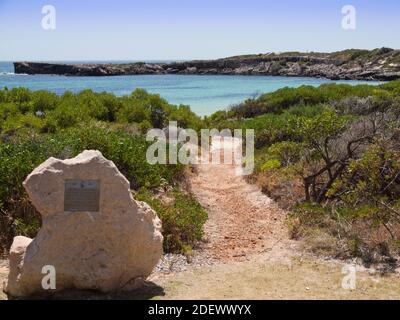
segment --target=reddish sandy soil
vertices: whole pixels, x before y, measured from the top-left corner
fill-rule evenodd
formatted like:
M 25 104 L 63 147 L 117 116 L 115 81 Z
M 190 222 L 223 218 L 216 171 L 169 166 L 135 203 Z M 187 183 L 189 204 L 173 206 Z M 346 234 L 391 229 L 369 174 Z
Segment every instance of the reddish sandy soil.
M 277 207 L 271 200 L 259 190 L 257 186 L 248 184 L 241 173 L 241 166 L 237 164 L 204 164 L 204 155 L 191 178 L 191 185 L 192 191 L 209 214 L 209 218 L 204 228 L 206 244 L 203 249 L 218 260 L 230 260 L 248 256 L 282 246 L 287 247 L 288 243 L 287 229 L 284 224 L 285 212 Z M 238 147 L 238 141 L 230 139 L 226 149 L 230 151 Z M 214 143 L 211 153 L 218 154 L 221 150 L 223 144 Z

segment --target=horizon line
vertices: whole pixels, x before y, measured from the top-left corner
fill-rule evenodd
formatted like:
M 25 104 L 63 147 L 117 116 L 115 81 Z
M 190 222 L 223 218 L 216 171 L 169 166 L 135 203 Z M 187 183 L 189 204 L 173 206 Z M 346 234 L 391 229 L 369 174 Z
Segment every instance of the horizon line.
M 168 58 L 152 59 L 142 58 L 144 59 L 136 58 L 117 58 L 119 59 L 111 58 L 97 58 L 65 59 L 40 59 L 36 58 L 32 59 L 18 59 L 12 60 L 6 59 L 4 60 L 0 59 L 0 62 L 23 62 L 27 61 L 36 62 L 60 62 L 87 61 L 127 61 L 138 62 L 171 61 L 175 61 L 180 62 L 184 61 L 207 60 L 215 60 L 233 57 L 252 55 L 282 54 L 287 53 L 292 53 L 296 52 L 301 53 L 311 53 L 330 54 L 343 51 L 350 50 L 365 50 L 372 51 L 377 49 L 386 48 L 397 51 L 400 50 L 400 48 L 396 48 L 385 46 L 370 48 L 352 48 L 342 49 L 331 51 L 305 50 L 306 51 L 293 50 L 275 51 L 252 53 L 243 53 L 239 54 L 227 55 L 223 57 L 211 58 Z

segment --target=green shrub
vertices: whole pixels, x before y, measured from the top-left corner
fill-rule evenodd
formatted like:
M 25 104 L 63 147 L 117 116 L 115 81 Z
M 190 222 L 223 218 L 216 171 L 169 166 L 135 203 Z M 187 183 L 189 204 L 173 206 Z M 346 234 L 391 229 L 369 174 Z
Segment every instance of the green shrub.
M 100 121 L 112 124 L 116 123 L 125 124 L 135 124 L 144 132 L 150 128 L 162 128 L 167 125 L 169 121 L 177 121 L 179 127 L 198 129 L 202 127 L 202 120 L 186 106 L 182 105 L 178 106 L 172 105 L 156 94 L 150 94 L 142 89 L 136 89 L 130 96 L 118 97 L 109 93 L 96 93 L 91 90 L 85 90 L 76 94 L 67 91 L 60 96 L 47 91 L 33 91 L 23 88 L 15 88 L 11 90 L 0 90 L 0 133 L 14 133 L 25 127 L 19 123 L 22 115 L 34 115 L 44 121 L 39 125 L 31 126 L 38 132 L 53 133 L 59 130 L 81 125 L 93 121 Z M 29 123 L 34 122 L 34 118 L 30 118 Z
M 183 193 L 177 189 L 167 194 L 167 197 L 172 197 L 173 199 L 172 203 L 166 204 L 161 200 L 155 197 L 152 193 L 145 189 L 141 189 L 135 196 L 138 200 L 144 201 L 150 205 L 158 214 L 162 221 L 162 225 L 164 238 L 164 251 L 169 252 L 186 253 L 202 238 L 203 232 L 203 226 L 207 219 L 207 214 L 194 198 L 191 196 Z
M 140 123 L 150 118 L 150 110 L 145 107 L 143 101 L 131 99 L 124 99 L 122 106 L 119 110 L 117 114 L 117 119 L 119 122 L 134 123 Z
M 23 233 L 33 237 L 38 227 L 39 216 L 29 201 L 22 184 L 27 175 L 37 166 L 51 156 L 64 159 L 75 156 L 86 149 L 95 149 L 101 151 L 105 157 L 113 161 L 130 182 L 133 189 L 145 188 L 150 190 L 158 188 L 164 184 L 174 185 L 182 176 L 183 165 L 150 165 L 146 159 L 146 151 L 150 143 L 141 135 L 133 135 L 123 132 L 89 126 L 80 128 L 73 128 L 66 130 L 61 130 L 55 134 L 29 135 L 21 135 L 0 144 L 0 210 L 2 214 L 0 218 L 0 233 L 4 239 L 0 239 L 4 250 L 9 246 L 14 235 Z M 188 203 L 188 206 L 195 205 L 195 203 Z
M 277 169 L 281 167 L 282 166 L 280 161 L 277 159 L 269 159 L 261 166 L 261 170 L 264 171 L 270 170 L 273 169 Z
M 264 94 L 255 99 L 249 99 L 244 102 L 232 107 L 232 111 L 233 115 L 239 118 L 248 118 L 253 117 L 267 113 L 280 113 L 289 108 L 298 105 L 311 105 L 326 104 L 334 101 L 338 101 L 348 97 L 357 97 L 364 98 L 370 96 L 385 98 L 394 97 L 400 93 L 400 81 L 393 81 L 378 86 L 362 85 L 335 84 L 333 83 L 323 84 L 318 87 L 308 86 L 301 86 L 297 88 L 290 88 L 286 87 L 270 93 Z
M 284 142 L 279 142 L 275 144 L 268 148 L 267 153 L 270 159 L 278 161 L 280 165 L 287 166 L 297 163 L 300 159 L 304 146 L 300 143 L 289 141 L 282 141 Z
M 34 93 L 33 102 L 33 112 L 41 111 L 44 112 L 50 110 L 54 110 L 56 107 L 59 101 L 59 99 L 57 95 L 53 93 L 46 91 L 38 91 Z
M 138 89 L 128 96 L 118 97 L 109 93 L 96 93 L 90 90 L 85 90 L 76 94 L 68 91 L 59 96 L 46 91 L 31 91 L 24 88 L 6 89 L 0 90 L 0 178 L 0 255 L 7 250 L 14 236 L 18 234 L 34 237 L 40 224 L 40 216 L 32 206 L 21 183 L 34 168 L 51 156 L 64 159 L 75 156 L 86 149 L 95 149 L 101 151 L 105 157 L 113 161 L 130 182 L 132 189 L 151 192 L 167 184 L 177 190 L 170 196 L 175 197 L 175 204 L 171 206 L 160 203 L 157 208 L 163 213 L 165 244 L 166 250 L 184 251 L 201 237 L 201 227 L 204 222 L 204 213 L 194 199 L 178 192 L 179 181 L 183 175 L 183 165 L 150 165 L 146 159 L 146 152 L 150 144 L 140 132 L 144 133 L 152 127 L 162 128 L 171 120 L 176 120 L 181 127 L 200 128 L 202 124 L 201 119 L 191 111 L 188 106 L 173 106 L 158 95 L 148 93 L 144 90 Z
M 7 90 L 6 97 L 7 102 L 10 102 L 18 104 L 30 102 L 32 98 L 32 93 L 29 89 L 25 88 L 14 88 L 10 90 Z

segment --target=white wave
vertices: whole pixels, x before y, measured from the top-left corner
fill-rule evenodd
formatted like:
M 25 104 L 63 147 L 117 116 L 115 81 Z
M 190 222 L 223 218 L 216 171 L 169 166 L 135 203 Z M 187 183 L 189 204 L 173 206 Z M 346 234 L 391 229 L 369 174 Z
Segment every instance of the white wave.
M 15 72 L 0 72 L 0 76 L 20 76 L 29 75 L 27 74 L 22 74 L 24 73 L 18 74 L 13 73 Z

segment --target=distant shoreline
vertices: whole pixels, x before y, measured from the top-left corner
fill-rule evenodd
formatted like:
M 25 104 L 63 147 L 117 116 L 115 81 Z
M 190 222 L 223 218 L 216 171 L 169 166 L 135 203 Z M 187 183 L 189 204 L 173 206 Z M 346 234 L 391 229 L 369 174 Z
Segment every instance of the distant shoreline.
M 129 75 L 164 74 L 217 75 L 248 75 L 326 78 L 332 80 L 357 80 L 388 81 L 400 79 L 400 51 L 388 48 L 381 48 L 373 50 L 363 50 L 353 49 L 330 53 L 308 53 L 290 52 L 278 54 L 273 53 L 254 55 L 245 55 L 213 60 L 197 60 L 182 62 L 158 63 L 143 62 L 123 63 L 84 63 L 78 64 L 35 62 L 14 62 L 15 74 L 40 74 L 74 76 L 106 76 Z

